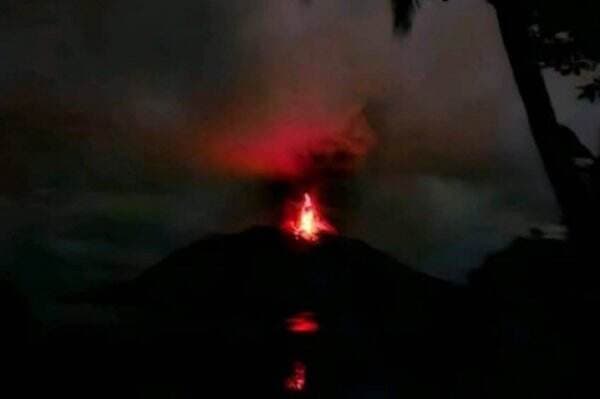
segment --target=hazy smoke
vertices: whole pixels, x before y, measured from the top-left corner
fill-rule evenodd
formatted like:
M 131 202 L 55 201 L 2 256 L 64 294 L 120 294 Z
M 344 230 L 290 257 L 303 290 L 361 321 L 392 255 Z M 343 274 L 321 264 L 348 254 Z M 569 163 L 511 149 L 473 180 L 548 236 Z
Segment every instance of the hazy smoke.
M 111 1 L 84 2 L 72 0 L 58 2 L 11 2 L 0 10 L 0 58 L 9 61 L 0 63 L 0 166 L 3 170 L 0 203 L 2 214 L 10 215 L 10 230 L 41 232 L 36 242 L 59 242 L 65 257 L 86 245 L 103 248 L 106 231 L 117 231 L 116 221 L 138 226 L 144 218 L 159 220 L 149 234 L 169 244 L 160 253 L 209 229 L 231 229 L 268 219 L 270 204 L 261 197 L 264 180 L 299 178 L 313 174 L 355 174 L 354 181 L 335 181 L 352 189 L 342 215 L 348 231 L 431 272 L 455 278 L 480 262 L 482 255 L 534 223 L 555 219 L 555 208 L 527 129 L 526 119 L 514 87 L 490 6 L 477 0 L 460 0 L 446 3 L 424 2 L 408 35 L 394 35 L 390 0 L 251 1 L 239 0 Z M 597 106 L 579 104 L 563 85 L 551 84 L 561 119 L 588 135 L 582 138 L 592 143 L 599 124 Z M 85 220 L 105 216 L 96 226 L 97 236 L 72 243 L 72 237 L 87 234 Z M 139 217 L 140 201 L 150 210 Z M 138 244 L 156 245 L 142 236 Z

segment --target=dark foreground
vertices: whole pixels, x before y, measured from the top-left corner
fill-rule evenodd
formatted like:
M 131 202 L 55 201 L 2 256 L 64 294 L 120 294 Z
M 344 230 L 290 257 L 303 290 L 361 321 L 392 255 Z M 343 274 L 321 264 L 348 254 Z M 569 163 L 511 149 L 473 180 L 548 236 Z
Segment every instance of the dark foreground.
M 318 246 L 303 243 L 270 228 L 255 228 L 239 234 L 209 237 L 173 254 L 131 282 L 63 298 L 63 302 L 109 308 L 117 316 L 112 323 L 88 322 L 42 330 L 28 316 L 26 303 L 7 283 L 0 287 L 5 325 L 2 332 L 3 357 L 10 370 L 2 387 L 8 392 L 17 389 L 18 395 L 2 397 L 123 398 L 284 397 L 341 398 L 573 398 L 596 397 L 598 338 L 598 295 L 595 273 L 580 251 L 563 242 L 540 239 L 518 240 L 508 249 L 489 258 L 485 265 L 473 275 L 469 287 L 460 287 L 420 274 L 361 242 L 341 237 L 325 237 Z M 313 329 L 293 328 L 296 317 L 309 318 Z M 290 378 L 298 377 L 299 364 L 303 369 L 301 384 L 290 388 Z

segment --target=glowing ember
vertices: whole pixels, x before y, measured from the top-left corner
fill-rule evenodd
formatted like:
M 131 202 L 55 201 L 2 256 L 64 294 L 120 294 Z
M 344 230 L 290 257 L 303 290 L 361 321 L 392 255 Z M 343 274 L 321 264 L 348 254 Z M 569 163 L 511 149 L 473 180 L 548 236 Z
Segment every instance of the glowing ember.
M 317 242 L 321 233 L 334 233 L 335 231 L 332 225 L 325 220 L 321 214 L 317 206 L 309 194 L 305 192 L 303 203 L 298 212 L 286 225 L 286 229 L 290 231 L 296 238 L 311 242 Z
M 314 334 L 318 332 L 320 327 L 319 324 L 315 318 L 315 315 L 311 312 L 303 312 L 295 315 L 291 317 L 286 320 L 287 328 L 288 331 L 294 334 L 301 335 L 307 335 Z
M 306 366 L 301 362 L 295 362 L 293 368 L 292 375 L 285 380 L 285 387 L 287 391 L 294 392 L 301 392 L 305 390 L 306 384 Z

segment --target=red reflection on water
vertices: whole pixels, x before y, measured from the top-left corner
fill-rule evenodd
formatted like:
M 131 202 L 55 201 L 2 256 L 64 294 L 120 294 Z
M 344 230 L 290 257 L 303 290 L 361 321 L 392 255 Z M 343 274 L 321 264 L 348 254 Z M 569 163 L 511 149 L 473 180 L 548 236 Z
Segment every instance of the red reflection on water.
M 286 320 L 287 330 L 293 334 L 306 335 L 314 334 L 318 332 L 320 328 L 319 324 L 315 317 L 314 313 L 310 312 L 303 312 L 295 315 L 291 317 Z
M 285 390 L 292 392 L 303 392 L 306 387 L 306 367 L 304 363 L 298 361 L 294 363 L 292 373 L 285 381 Z

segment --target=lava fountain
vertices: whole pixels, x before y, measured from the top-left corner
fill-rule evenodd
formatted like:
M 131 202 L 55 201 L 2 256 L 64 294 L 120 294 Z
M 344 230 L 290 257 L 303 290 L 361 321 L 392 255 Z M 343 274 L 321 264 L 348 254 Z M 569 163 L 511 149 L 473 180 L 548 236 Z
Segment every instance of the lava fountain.
M 284 223 L 284 230 L 289 232 L 294 235 L 297 239 L 301 239 L 308 242 L 318 242 L 321 235 L 325 233 L 332 234 L 336 232 L 335 228 L 328 222 L 322 214 L 316 201 L 312 198 L 310 194 L 305 193 L 303 197 L 303 201 L 301 205 L 297 206 L 295 211 L 288 217 Z

